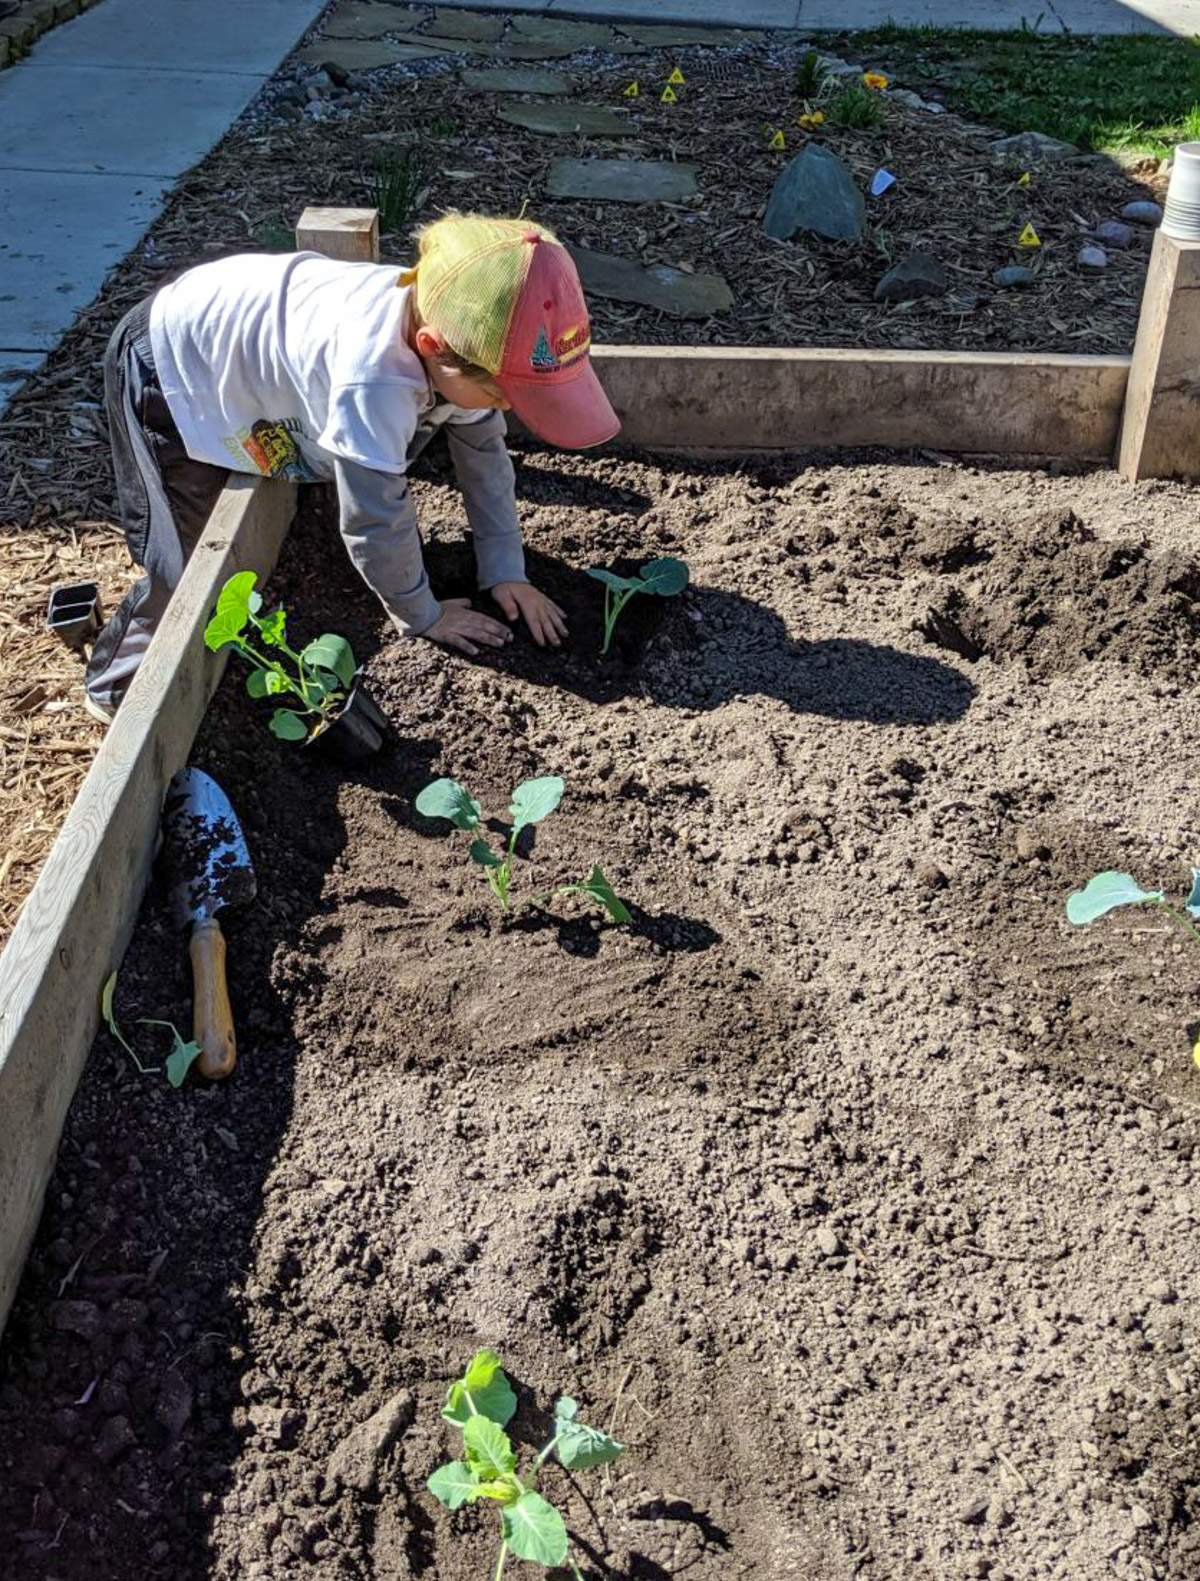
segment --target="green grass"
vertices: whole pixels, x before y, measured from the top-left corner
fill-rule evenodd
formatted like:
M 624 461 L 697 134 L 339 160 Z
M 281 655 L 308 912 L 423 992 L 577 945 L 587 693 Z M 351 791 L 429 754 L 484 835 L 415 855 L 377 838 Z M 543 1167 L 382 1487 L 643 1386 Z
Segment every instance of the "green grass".
M 832 124 L 848 129 L 871 130 L 879 129 L 884 124 L 885 112 L 883 95 L 859 83 L 841 89 L 834 94 L 828 105 L 829 118 Z
M 938 88 L 948 108 L 1011 131 L 1036 130 L 1097 151 L 1129 150 L 1162 157 L 1178 142 L 1200 139 L 1200 40 L 1149 35 L 1085 38 L 1041 31 L 1032 22 L 1024 31 L 1001 33 L 888 25 L 848 36 L 855 57 L 894 73 L 903 83 L 919 90 Z

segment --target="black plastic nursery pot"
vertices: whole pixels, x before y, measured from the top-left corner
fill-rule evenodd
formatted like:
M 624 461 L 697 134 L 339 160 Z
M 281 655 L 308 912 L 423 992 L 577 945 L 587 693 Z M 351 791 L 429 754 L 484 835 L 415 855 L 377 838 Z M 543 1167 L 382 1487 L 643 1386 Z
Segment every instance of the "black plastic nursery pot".
M 94 582 L 56 587 L 51 592 L 47 608 L 46 627 L 79 653 L 98 636 L 102 625 L 102 618 L 98 587 Z
M 346 766 L 365 763 L 379 752 L 388 729 L 388 720 L 357 674 L 341 711 L 335 717 L 321 725 L 305 744 L 329 759 Z

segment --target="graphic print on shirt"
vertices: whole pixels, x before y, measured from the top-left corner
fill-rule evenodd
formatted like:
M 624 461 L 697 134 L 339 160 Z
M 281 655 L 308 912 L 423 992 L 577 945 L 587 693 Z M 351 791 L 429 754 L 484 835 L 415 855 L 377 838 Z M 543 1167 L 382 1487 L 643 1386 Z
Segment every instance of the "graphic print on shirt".
M 292 435 L 301 431 L 300 421 L 294 417 L 274 420 L 258 419 L 251 427 L 241 429 L 223 441 L 235 459 L 248 458 L 262 475 L 297 482 L 315 482 L 316 475 L 301 456 Z

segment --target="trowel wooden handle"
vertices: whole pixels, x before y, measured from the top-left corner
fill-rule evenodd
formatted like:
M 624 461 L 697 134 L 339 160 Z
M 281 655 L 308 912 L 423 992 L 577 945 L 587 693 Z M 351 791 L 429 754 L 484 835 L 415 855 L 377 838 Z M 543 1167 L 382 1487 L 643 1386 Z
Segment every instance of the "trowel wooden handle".
M 196 1067 L 208 1079 L 223 1078 L 231 1073 L 236 1063 L 236 1040 L 226 978 L 226 944 L 218 921 L 214 918 L 195 923 L 190 942 L 194 1003 L 193 1036 L 201 1048 Z

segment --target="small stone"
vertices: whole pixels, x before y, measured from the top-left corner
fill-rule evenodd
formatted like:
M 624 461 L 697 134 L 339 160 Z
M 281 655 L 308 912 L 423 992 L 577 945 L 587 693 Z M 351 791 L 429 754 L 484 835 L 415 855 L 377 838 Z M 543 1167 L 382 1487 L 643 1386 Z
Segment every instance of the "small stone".
M 788 240 L 803 229 L 831 240 L 858 240 L 864 232 L 866 221 L 865 201 L 848 167 L 834 154 L 820 145 L 810 143 L 784 167 L 776 181 L 765 212 L 763 227 L 767 235 L 777 240 Z
M 1159 225 L 1163 217 L 1163 209 L 1158 203 L 1147 200 L 1138 200 L 1125 204 L 1120 211 L 1123 219 L 1140 225 L 1151 226 Z
M 94 1340 L 103 1330 L 103 1321 L 101 1313 L 94 1303 L 82 1300 L 61 1300 L 51 1304 L 48 1315 L 50 1327 L 60 1332 L 71 1332 L 86 1340 Z
M 1139 1530 L 1145 1530 L 1153 1525 L 1153 1517 L 1143 1506 L 1135 1504 L 1131 1507 L 1130 1518 L 1134 1527 Z
M 106 1420 L 94 1442 L 94 1453 L 103 1465 L 110 1465 L 137 1444 L 137 1438 L 127 1418 L 123 1416 L 115 1416 Z
M 326 75 L 335 86 L 342 88 L 349 88 L 353 80 L 351 73 L 335 61 L 329 61 L 324 64 L 323 69 Z
M 350 1488 L 365 1494 L 371 1494 L 376 1488 L 380 1464 L 402 1430 L 411 1424 L 415 1413 L 415 1400 L 409 1391 L 400 1391 L 368 1419 L 352 1429 L 332 1453 L 326 1467 L 326 1477 L 329 1484 Z
M 1074 156 L 1080 153 L 1076 145 L 1030 130 L 992 142 L 991 149 L 994 156 L 1026 164 L 1046 160 L 1056 160 Z
M 920 884 L 932 889 L 940 889 L 946 887 L 948 883 L 947 876 L 939 867 L 932 863 L 924 863 L 917 868 L 915 876 Z
M 944 268 L 932 254 L 919 250 L 914 250 L 888 270 L 876 285 L 874 292 L 875 301 L 904 302 L 923 297 L 941 296 L 945 293 L 947 281 Z
M 235 1133 L 223 1126 L 217 1125 L 214 1129 L 214 1133 L 223 1146 L 230 1152 L 239 1152 L 239 1142 Z
M 961 1523 L 971 1525 L 980 1524 L 985 1518 L 989 1508 L 989 1498 L 971 1498 L 958 1507 L 957 1518 Z
M 1113 220 L 1105 220 L 1097 226 L 1094 233 L 1098 242 L 1109 248 L 1125 249 L 1132 245 L 1136 233 L 1129 225 Z
M 816 1231 L 816 1238 L 819 1249 L 824 1256 L 831 1257 L 838 1255 L 841 1249 L 841 1242 L 836 1232 L 828 1222 L 823 1222 Z
M 1164 1304 L 1171 1304 L 1176 1298 L 1176 1293 L 1169 1281 L 1165 1279 L 1160 1279 L 1151 1283 L 1147 1289 L 1147 1294 L 1151 1299 Z
M 1098 274 L 1107 269 L 1108 263 L 1107 253 L 1102 247 L 1092 244 L 1085 244 L 1079 251 L 1077 255 L 1077 266 L 1086 272 Z
M 1035 277 L 1033 270 L 1024 266 L 1012 265 L 999 268 L 992 273 L 992 283 L 1005 288 L 1018 287 L 1030 287 L 1034 282 Z

